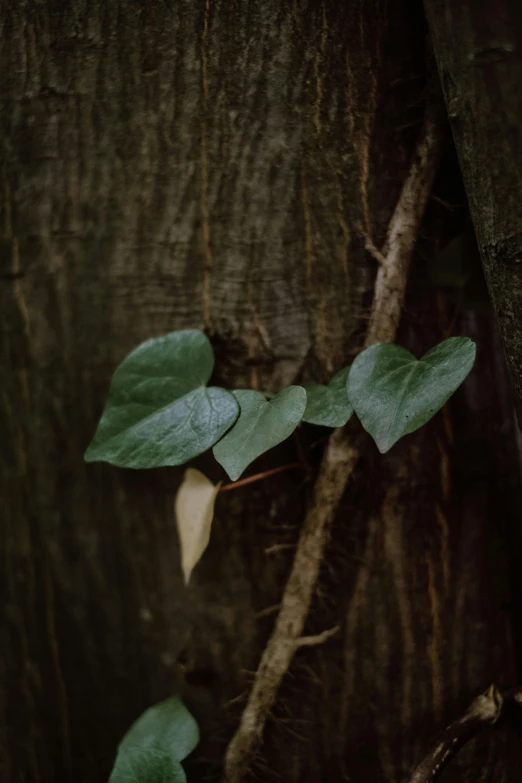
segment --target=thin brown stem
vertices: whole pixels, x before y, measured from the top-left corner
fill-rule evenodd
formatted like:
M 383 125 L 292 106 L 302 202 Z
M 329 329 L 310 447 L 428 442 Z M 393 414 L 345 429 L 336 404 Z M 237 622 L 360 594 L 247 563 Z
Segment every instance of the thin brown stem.
M 295 557 L 272 634 L 262 655 L 251 691 L 237 730 L 228 747 L 225 759 L 224 783 L 240 783 L 257 751 L 268 714 L 275 701 L 278 689 L 299 644 L 319 573 L 334 516 L 359 458 L 359 444 L 349 439 L 346 428 L 335 429 L 329 437 L 299 538 Z M 426 111 L 423 133 L 388 228 L 387 237 L 376 279 L 373 306 L 365 344 L 394 340 L 405 293 L 409 265 L 439 159 L 440 138 L 439 107 L 435 111 L 430 104 Z
M 506 703 L 511 700 L 519 704 L 520 693 L 518 689 L 512 694 L 503 694 L 492 684 L 489 689 L 474 700 L 464 715 L 447 727 L 422 762 L 417 766 L 408 783 L 431 783 L 437 778 L 452 756 L 465 744 L 481 731 L 497 722 Z
M 365 248 L 368 253 L 377 261 L 379 265 L 383 265 L 386 263 L 386 259 L 384 255 L 380 252 L 369 237 L 366 237 L 365 242 Z
M 410 262 L 417 239 L 421 221 L 432 187 L 435 170 L 434 161 L 438 159 L 441 131 L 441 110 L 439 104 L 429 102 L 427 106 L 424 121 L 423 134 L 416 150 L 411 168 L 405 181 L 398 201 L 388 227 L 385 243 L 381 253 L 383 260 L 379 266 L 375 283 L 373 303 L 365 342 L 366 346 L 381 342 L 390 342 L 390 335 L 395 335 L 402 310 Z
M 303 465 L 298 462 L 294 463 L 291 463 L 274 468 L 254 475 L 229 484 L 224 485 L 220 487 L 219 492 L 229 491 L 258 481 L 279 473 L 292 469 L 303 469 Z
M 323 644 L 339 632 L 340 628 L 339 626 L 335 626 L 334 628 L 326 630 L 319 634 L 300 637 L 296 643 L 297 647 L 314 646 L 322 645 Z

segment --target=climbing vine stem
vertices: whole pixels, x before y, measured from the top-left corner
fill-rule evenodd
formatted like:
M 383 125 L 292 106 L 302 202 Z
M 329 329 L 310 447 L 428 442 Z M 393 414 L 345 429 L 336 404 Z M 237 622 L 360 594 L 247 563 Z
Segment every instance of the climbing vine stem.
M 359 444 L 348 438 L 346 428 L 334 429 L 328 440 L 298 542 L 296 553 L 272 634 L 262 655 L 249 696 L 237 729 L 226 751 L 223 783 L 240 783 L 251 765 L 261 742 L 266 719 L 275 701 L 280 684 L 290 666 L 294 653 L 299 647 L 302 636 L 332 523 L 337 509 L 359 459 Z M 438 99 L 428 99 L 420 139 L 394 211 L 390 220 L 383 249 L 376 250 L 371 237 L 364 237 L 366 247 L 379 264 L 375 282 L 373 304 L 365 341 L 367 347 L 379 342 L 394 342 L 404 299 L 410 262 L 417 239 L 421 222 L 438 165 L 442 134 L 442 112 Z M 328 631 L 316 638 L 315 643 L 325 643 L 332 635 Z

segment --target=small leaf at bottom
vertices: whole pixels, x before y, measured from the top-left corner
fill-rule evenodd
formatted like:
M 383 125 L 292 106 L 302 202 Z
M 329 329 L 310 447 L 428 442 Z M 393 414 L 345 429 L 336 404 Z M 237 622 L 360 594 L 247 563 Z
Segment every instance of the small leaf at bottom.
M 153 748 L 127 748 L 118 752 L 108 783 L 186 783 L 186 778 L 182 765 L 167 752 Z
M 199 742 L 199 728 L 194 718 L 179 698 L 171 697 L 147 709 L 132 725 L 123 738 L 119 746 L 119 751 L 138 748 L 153 748 L 168 751 L 174 760 L 181 761 L 192 752 Z

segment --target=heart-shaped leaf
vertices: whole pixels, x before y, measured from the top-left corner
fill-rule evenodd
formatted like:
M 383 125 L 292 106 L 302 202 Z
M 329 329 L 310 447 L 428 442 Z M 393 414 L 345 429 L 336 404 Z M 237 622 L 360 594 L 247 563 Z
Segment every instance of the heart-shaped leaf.
M 328 386 L 316 384 L 305 387 L 307 395 L 307 402 L 305 412 L 303 416 L 303 421 L 313 424 L 330 427 L 340 427 L 347 423 L 353 413 L 353 408 L 349 401 L 346 386 L 350 367 L 346 367 L 337 373 L 331 380 Z
M 119 751 L 138 748 L 154 748 L 168 751 L 174 760 L 181 761 L 192 752 L 199 742 L 199 729 L 196 721 L 180 699 L 171 697 L 147 709 L 132 725 L 126 733 L 119 745 Z
M 429 421 L 463 382 L 471 370 L 475 359 L 476 349 L 474 342 L 468 338 L 457 337 L 447 339 L 430 350 L 419 361 L 405 348 L 392 344 L 377 344 L 367 349 L 357 356 L 349 373 L 347 386 L 348 396 L 363 426 L 373 437 L 381 453 L 385 453 L 403 436 L 413 432 Z
M 106 406 L 94 437 L 85 454 L 86 461 L 104 460 L 120 467 L 148 468 L 183 464 L 211 447 L 232 425 L 239 414 L 239 407 L 232 394 L 220 388 L 206 386 L 213 369 L 214 359 L 212 347 L 206 336 L 200 330 L 182 330 L 146 341 L 126 357 L 114 373 Z
M 209 542 L 214 511 L 215 499 L 219 490 L 220 484 L 215 485 L 203 474 L 197 470 L 190 468 L 185 471 L 184 479 L 177 493 L 175 503 L 175 512 L 181 551 L 181 562 L 185 583 L 188 584 L 193 569 L 199 561 Z
M 261 392 L 245 390 L 234 391 L 233 393 L 240 407 L 240 415 L 232 429 L 214 447 L 213 452 L 216 459 L 223 467 L 233 481 L 237 480 L 248 465 L 259 456 L 291 435 L 301 420 L 306 407 L 306 391 L 301 386 L 288 386 L 268 401 Z
M 178 698 L 171 697 L 145 711 L 127 731 L 118 748 L 118 752 L 109 783 L 185 783 L 186 779 L 183 769 L 179 763 L 194 750 L 199 741 L 199 728 L 194 718 Z
M 117 756 L 108 783 L 186 783 L 186 776 L 180 763 L 172 758 L 170 754 L 160 750 L 147 748 L 132 748 L 119 751 Z

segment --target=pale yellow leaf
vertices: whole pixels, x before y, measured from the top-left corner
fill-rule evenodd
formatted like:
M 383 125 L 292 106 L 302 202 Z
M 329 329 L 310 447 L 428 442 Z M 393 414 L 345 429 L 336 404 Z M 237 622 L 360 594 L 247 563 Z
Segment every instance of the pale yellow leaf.
M 197 470 L 190 468 L 185 471 L 183 481 L 177 493 L 175 501 L 175 512 L 181 551 L 181 564 L 185 582 L 188 585 L 192 571 L 204 552 L 209 542 L 214 511 L 215 498 L 219 490 L 220 484 L 215 485 L 203 474 Z

